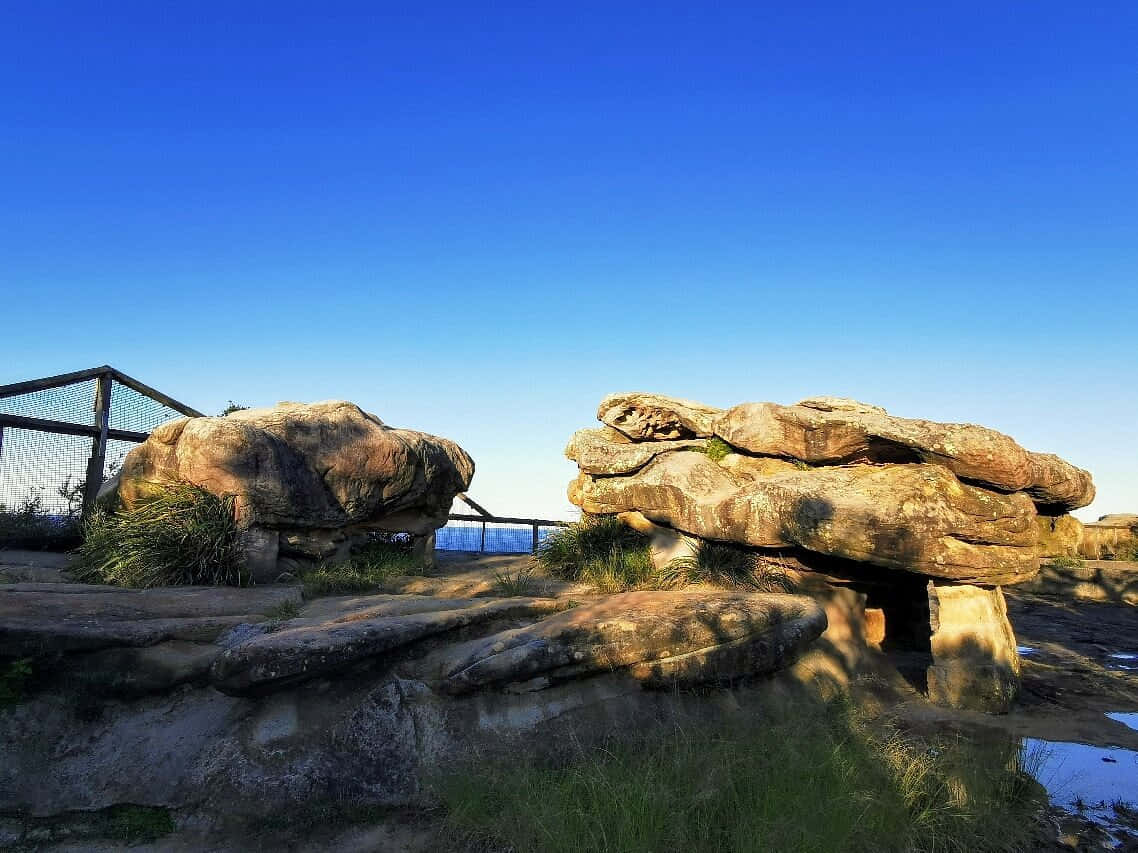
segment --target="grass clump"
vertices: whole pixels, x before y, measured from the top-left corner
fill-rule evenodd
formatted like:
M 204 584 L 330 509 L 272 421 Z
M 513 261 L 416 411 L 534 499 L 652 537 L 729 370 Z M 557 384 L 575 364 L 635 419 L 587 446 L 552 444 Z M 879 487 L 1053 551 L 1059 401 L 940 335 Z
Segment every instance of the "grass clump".
M 298 604 L 290 599 L 284 601 L 273 607 L 266 610 L 265 614 L 268 619 L 272 621 L 286 621 L 298 617 L 300 612 Z
M 402 575 L 422 575 L 424 566 L 412 555 L 410 537 L 392 535 L 373 538 L 355 549 L 348 560 L 336 563 L 322 563 L 301 575 L 305 598 L 342 594 L 350 594 L 376 591 L 390 578 Z
M 1055 567 L 1062 568 L 1083 568 L 1086 562 L 1080 558 L 1063 555 L 1048 558 L 1047 563 Z
M 718 586 L 772 592 L 787 592 L 793 590 L 793 584 L 786 572 L 772 566 L 751 551 L 733 544 L 708 540 L 699 540 L 692 556 L 673 559 L 658 575 L 659 586 L 674 587 L 692 583 L 706 583 Z
M 508 597 L 529 596 L 534 590 L 537 584 L 533 568 L 521 569 L 514 572 L 500 572 L 494 574 L 494 585 L 496 594 L 502 597 Z
M 623 524 L 614 516 L 585 516 L 578 522 L 558 530 L 546 538 L 538 547 L 536 558 L 554 577 L 562 580 L 593 584 L 600 592 L 617 592 L 649 585 L 654 573 L 647 537 Z
M 6 663 L 0 663 L 0 709 L 19 703 L 24 698 L 26 683 L 32 678 L 32 660 L 28 658 L 10 660 Z
M 95 510 L 84 525 L 84 541 L 78 549 L 73 573 L 77 581 L 135 587 L 151 587 L 193 584 L 243 586 L 251 583 L 251 574 L 246 570 L 232 496 L 218 496 L 189 483 L 170 483 L 133 507 L 113 513 L 100 509 Z
M 1025 772 L 1018 743 L 982 748 L 960 739 L 922 740 L 863 722 L 842 703 L 820 707 L 800 704 L 777 715 L 763 713 L 730 724 L 676 727 L 591 749 L 579 746 L 557 761 L 482 762 L 468 774 L 452 773 L 436 785 L 447 813 L 448 834 L 477 849 L 507 849 L 512 851 L 658 853 L 662 851 L 939 851 L 1032 850 L 1033 818 L 1045 801 L 1043 791 Z
M 725 441 L 717 436 L 712 436 L 707 443 L 704 452 L 712 461 L 718 462 L 727 456 L 735 452 L 734 448 Z
M 169 812 L 166 808 L 132 805 L 119 805 L 111 807 L 108 811 L 109 827 L 109 835 L 116 840 L 129 844 L 154 841 L 167 835 L 174 831 L 174 822 Z

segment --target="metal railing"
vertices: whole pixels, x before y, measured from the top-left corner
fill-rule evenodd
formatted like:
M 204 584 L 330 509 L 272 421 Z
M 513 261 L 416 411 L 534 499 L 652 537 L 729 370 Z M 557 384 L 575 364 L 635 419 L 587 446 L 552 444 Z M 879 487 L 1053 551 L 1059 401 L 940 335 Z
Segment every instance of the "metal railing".
M 471 513 L 451 513 L 448 517 L 450 524 L 436 532 L 436 549 L 449 550 L 489 553 L 535 553 L 544 536 L 559 528 L 568 526 L 569 522 L 559 520 L 495 516 L 464 493 L 456 497 L 475 511 Z
M 106 364 L 100 367 L 0 386 L 0 505 L 6 513 L 35 510 L 41 514 L 65 518 L 89 511 L 108 472 L 112 473 L 131 446 L 145 441 L 153 428 L 181 416 L 201 416 L 200 412 Z

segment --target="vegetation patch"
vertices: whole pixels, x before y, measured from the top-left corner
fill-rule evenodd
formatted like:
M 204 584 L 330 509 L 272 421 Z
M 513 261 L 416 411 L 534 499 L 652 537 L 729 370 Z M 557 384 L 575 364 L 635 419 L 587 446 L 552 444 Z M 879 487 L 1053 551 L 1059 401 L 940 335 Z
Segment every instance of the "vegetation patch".
M 129 844 L 154 841 L 174 831 L 174 823 L 169 811 L 164 808 L 134 805 L 117 805 L 108 809 L 109 835 L 116 840 Z
M 50 513 L 44 507 L 41 496 L 26 499 L 18 506 L 8 507 L 0 502 L 0 548 L 15 548 L 31 550 L 65 551 L 77 547 L 82 540 L 78 505 L 72 505 L 67 512 L 59 514 Z M 70 480 L 60 488 L 61 495 L 78 496 L 80 503 L 82 483 L 77 487 L 71 485 Z M 81 489 L 77 494 L 75 488 Z
M 33 675 L 32 659 L 28 658 L 13 659 L 6 662 L 0 661 L 0 709 L 19 703 L 24 698 L 26 685 Z
M 447 809 L 448 836 L 475 849 L 577 853 L 582 850 L 630 853 L 672 851 L 1000 851 L 1032 849 L 1035 818 L 1046 801 L 1045 793 L 1024 769 L 1025 758 L 1014 741 L 995 749 L 948 736 L 927 741 L 863 721 L 843 702 L 818 707 L 798 705 L 779 714 L 755 715 L 729 725 L 690 725 L 590 749 L 578 745 L 555 763 L 521 760 L 480 764 L 468 773 L 450 773 L 435 786 Z
M 1083 568 L 1086 562 L 1080 558 L 1062 555 L 1048 558 L 1046 562 L 1050 565 L 1061 568 Z
M 537 559 L 557 579 L 590 584 L 600 592 L 609 593 L 640 589 L 672 589 L 695 583 L 705 583 L 722 587 L 786 593 L 793 589 L 793 582 L 785 571 L 763 559 L 753 551 L 733 544 L 697 539 L 692 556 L 676 558 L 659 570 L 653 566 L 648 537 L 623 524 L 614 516 L 584 516 L 582 520 L 559 530 L 544 540 L 538 548 Z
M 233 496 L 217 496 L 189 483 L 171 483 L 156 491 L 146 500 L 131 508 L 112 513 L 97 508 L 84 525 L 84 537 L 72 570 L 77 581 L 143 588 L 190 584 L 243 586 L 251 582 L 239 541 L 239 528 L 235 518 Z
M 275 621 L 285 621 L 299 617 L 300 609 L 297 603 L 290 598 L 267 610 L 265 614 L 268 619 Z
M 336 563 L 322 563 L 310 570 L 301 573 L 304 595 L 308 598 L 330 595 L 373 592 L 381 588 L 385 582 L 394 577 L 404 575 L 422 575 L 424 570 L 422 563 L 413 556 L 410 537 L 400 534 L 377 536 L 355 549 L 348 560 Z
M 709 458 L 713 461 L 718 462 L 727 456 L 736 452 L 732 446 L 718 436 L 714 436 L 708 440 L 704 451 Z
M 538 547 L 536 558 L 555 577 L 562 580 L 592 584 L 599 592 L 617 592 L 631 589 L 652 587 L 654 572 L 647 537 L 623 524 L 614 516 L 584 516 L 581 521 L 560 529 L 548 536 Z
M 521 569 L 514 572 L 502 572 L 494 574 L 494 585 L 496 594 L 502 597 L 508 597 L 527 596 L 532 594 L 537 584 L 533 568 Z
M 787 573 L 759 557 L 751 550 L 728 543 L 706 540 L 699 540 L 693 555 L 674 559 L 658 573 L 657 580 L 660 586 L 674 587 L 692 583 L 706 583 L 718 586 L 772 592 L 790 592 L 793 588 L 793 582 Z

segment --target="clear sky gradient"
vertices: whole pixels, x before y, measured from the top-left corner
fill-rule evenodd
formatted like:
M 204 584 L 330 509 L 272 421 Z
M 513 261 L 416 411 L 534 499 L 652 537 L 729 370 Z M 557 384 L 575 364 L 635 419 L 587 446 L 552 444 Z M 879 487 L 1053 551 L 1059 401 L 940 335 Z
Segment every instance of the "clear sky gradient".
M 826 394 L 859 397 L 901 415 L 989 424 L 1033 449 L 1056 452 L 1094 472 L 1100 497 L 1081 517 L 1138 509 L 1138 7 L 1135 3 L 669 4 L 105 3 L 9 3 L 0 32 L 0 383 L 109 363 L 203 410 L 281 400 L 352 399 L 390 423 L 456 438 L 478 461 L 471 494 L 497 514 L 568 517 L 565 487 L 576 469 L 561 456 L 570 433 L 592 423 L 599 398 L 615 390 L 652 390 L 721 405 Z

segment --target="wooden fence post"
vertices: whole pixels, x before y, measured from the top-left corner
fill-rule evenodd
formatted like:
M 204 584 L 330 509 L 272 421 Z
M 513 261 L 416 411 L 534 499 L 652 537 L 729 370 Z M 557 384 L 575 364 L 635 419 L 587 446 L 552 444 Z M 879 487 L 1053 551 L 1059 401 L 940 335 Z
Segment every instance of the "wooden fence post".
M 481 527 L 481 535 L 480 552 L 485 552 L 486 528 L 486 523 L 487 522 L 483 521 Z
M 109 426 L 112 375 L 110 371 L 100 373 L 96 381 L 95 410 L 95 425 L 99 432 L 93 437 L 92 451 L 87 468 L 82 506 L 82 516 L 87 516 L 94 507 L 96 497 L 102 484 Z
M 532 525 L 532 546 L 531 553 L 536 554 L 539 542 L 539 527 L 536 523 Z

